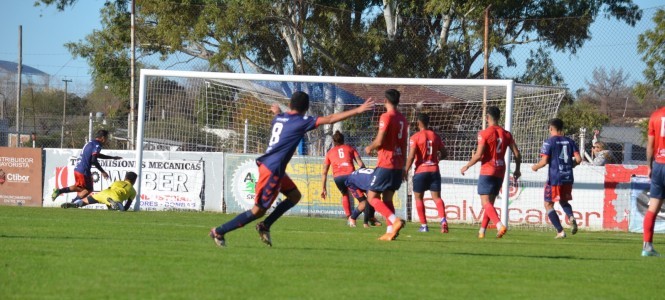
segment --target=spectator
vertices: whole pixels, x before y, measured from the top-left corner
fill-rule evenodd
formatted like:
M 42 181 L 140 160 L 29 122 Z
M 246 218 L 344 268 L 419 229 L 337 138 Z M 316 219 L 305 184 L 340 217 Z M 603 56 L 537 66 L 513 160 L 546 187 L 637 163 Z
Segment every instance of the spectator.
M 604 166 L 605 164 L 614 163 L 613 157 L 610 150 L 609 150 L 607 145 L 603 142 L 599 141 L 597 136 L 599 132 L 598 130 L 594 130 L 594 137 L 592 143 L 593 145 L 592 150 L 593 156 L 593 160 L 590 164 L 597 166 Z

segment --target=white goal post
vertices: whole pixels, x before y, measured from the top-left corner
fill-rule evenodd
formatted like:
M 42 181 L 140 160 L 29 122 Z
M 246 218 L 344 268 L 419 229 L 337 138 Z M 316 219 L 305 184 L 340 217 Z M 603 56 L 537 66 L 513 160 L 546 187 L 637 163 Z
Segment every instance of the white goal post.
M 220 95 L 227 93 L 219 87 L 231 86 L 235 89 L 247 89 L 248 85 L 242 82 L 252 82 L 254 87 L 264 82 L 287 84 L 292 92 L 310 84 L 339 86 L 346 87 L 352 86 L 356 89 L 370 89 L 376 87 L 372 92 L 380 101 L 385 89 L 394 87 L 402 92 L 402 100 L 407 93 L 402 89 L 427 87 L 429 92 L 447 94 L 447 99 L 463 102 L 468 97 L 482 98 L 489 88 L 496 92 L 491 97 L 494 105 L 501 105 L 504 113 L 504 129 L 511 131 L 513 127 L 513 109 L 516 84 L 511 80 L 455 79 L 378 78 L 374 77 L 342 77 L 227 73 L 183 71 L 142 69 L 140 73 L 136 141 L 136 159 L 137 173 L 142 179 L 142 167 L 144 146 L 146 142 L 146 122 L 151 122 L 159 112 L 148 111 L 147 103 L 154 106 L 158 98 L 177 98 L 173 95 L 175 88 L 159 90 L 150 86 L 150 82 L 158 81 L 163 86 L 185 86 L 194 79 L 203 82 L 196 87 L 204 90 L 180 88 L 182 96 L 164 107 L 184 106 L 193 101 L 207 101 L 214 92 Z M 259 96 L 278 97 L 282 100 L 281 104 L 286 105 L 289 94 L 269 91 L 256 92 Z M 501 204 L 502 221 L 507 225 L 509 200 L 503 200 Z M 480 109 L 475 107 L 471 118 L 463 122 L 476 124 L 482 121 L 476 112 Z M 136 185 L 137 196 L 134 210 L 140 210 L 141 179 Z M 509 180 L 503 180 L 502 199 L 509 199 Z M 446 103 L 435 102 L 426 104 L 431 109 L 449 109 Z M 347 105 L 355 105 L 359 103 L 335 103 L 334 111 L 347 109 Z M 558 100 L 544 115 L 551 117 L 558 108 L 560 96 Z M 510 149 L 506 155 L 507 168 L 505 178 L 509 178 L 511 157 Z M 208 115 L 200 115 L 199 119 L 205 119 L 205 131 L 212 131 L 208 125 Z M 412 102 L 414 112 L 423 107 L 422 102 Z M 239 138 L 244 140 L 246 151 L 247 145 L 247 120 L 245 120 L 245 136 Z M 437 113 L 436 118 L 444 119 L 451 116 L 444 113 Z M 544 136 L 537 136 L 537 148 L 542 142 Z M 218 114 L 223 114 L 229 108 L 219 107 Z M 471 157 L 468 149 L 464 154 L 466 161 Z M 474 135 L 471 141 L 474 150 L 476 141 Z M 194 115 L 202 109 L 192 108 L 197 112 L 187 112 Z M 161 97 L 149 98 L 156 93 Z M 162 108 L 161 119 L 166 114 Z M 322 110 L 321 114 L 334 112 Z M 469 108 L 464 108 L 464 113 L 468 113 Z M 462 90 L 470 87 L 472 91 Z M 558 89 L 556 93 L 560 93 L 562 89 Z M 427 98 L 427 95 L 417 96 Z M 474 128 L 475 132 L 481 128 Z M 206 112 L 209 108 L 206 103 Z M 316 101 L 313 96 L 311 101 Z M 374 134 L 376 129 L 371 129 Z M 540 88 L 532 86 L 528 88 Z

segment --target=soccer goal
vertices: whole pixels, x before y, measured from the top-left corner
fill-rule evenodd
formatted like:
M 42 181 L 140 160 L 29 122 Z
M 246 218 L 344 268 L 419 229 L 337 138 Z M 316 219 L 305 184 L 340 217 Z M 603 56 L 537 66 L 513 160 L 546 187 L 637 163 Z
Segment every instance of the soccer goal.
M 136 153 L 137 165 L 141 166 L 144 151 L 164 149 L 168 150 L 237 153 L 263 153 L 267 144 L 272 113 L 269 108 L 276 103 L 287 111 L 289 96 L 296 91 L 305 91 L 311 96 L 309 115 L 324 115 L 345 110 L 358 105 L 371 96 L 377 100 L 374 110 L 341 123 L 311 131 L 298 149 L 298 155 L 323 157 L 332 144 L 332 135 L 337 129 L 346 135 L 346 142 L 361 151 L 376 135 L 379 115 L 385 111 L 382 101 L 385 89 L 395 88 L 401 93 L 399 109 L 409 121 L 411 134 L 417 130 L 415 120 L 418 113 L 429 113 L 432 128 L 442 136 L 448 148 L 450 161 L 468 161 L 476 148 L 477 132 L 483 127 L 483 111 L 486 106 L 498 106 L 502 111 L 502 125 L 514 134 L 526 162 L 535 162 L 538 158 L 538 151 L 547 135 L 547 121 L 555 115 L 565 91 L 561 88 L 516 84 L 511 80 L 383 78 L 277 75 L 153 70 L 142 69 L 140 75 Z M 503 190 L 507 197 L 509 180 L 505 180 Z M 141 187 L 140 180 L 136 188 L 140 195 Z M 320 181 L 318 170 L 313 178 Z M 502 213 L 506 219 L 507 208 Z M 506 160 L 510 163 L 510 152 Z M 140 208 L 138 201 L 135 210 Z

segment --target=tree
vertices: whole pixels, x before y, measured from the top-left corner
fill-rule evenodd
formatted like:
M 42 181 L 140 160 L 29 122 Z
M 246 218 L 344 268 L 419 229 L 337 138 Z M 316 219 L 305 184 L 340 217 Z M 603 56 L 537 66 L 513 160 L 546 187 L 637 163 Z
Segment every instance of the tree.
M 393 76 L 443 78 L 478 78 L 483 72 L 476 62 L 482 57 L 483 11 L 490 3 L 493 20 L 490 35 L 490 50 L 503 56 L 508 67 L 516 64 L 511 54 L 515 44 L 536 43 L 555 50 L 574 53 L 590 38 L 589 27 L 600 14 L 634 25 L 641 17 L 641 12 L 631 0 L 542 1 L 504 1 L 474 0 L 461 3 L 453 0 L 401 1 L 396 0 L 278 1 L 259 0 L 243 1 L 191 1 L 145 0 L 138 3 L 137 27 L 141 50 L 144 54 L 158 53 L 164 55 L 180 52 L 210 61 L 211 65 L 219 68 L 231 60 L 240 61 L 239 69 L 250 66 L 257 72 L 281 74 Z M 125 43 L 108 43 L 109 47 L 118 47 L 116 53 L 123 53 L 128 47 L 127 0 L 107 1 L 102 18 L 108 38 L 122 37 Z M 39 4 L 54 5 L 59 9 L 65 9 L 77 0 L 39 0 Z M 78 44 L 79 48 L 90 49 L 100 41 L 89 38 Z M 491 78 L 500 78 L 500 65 L 491 66 Z M 93 69 L 118 66 L 105 66 L 102 61 L 91 61 Z M 72 51 L 83 57 L 94 57 L 96 53 Z
M 623 104 L 626 98 L 631 95 L 631 90 L 626 84 L 630 75 L 624 74 L 622 69 L 617 70 L 613 68 L 608 72 L 604 67 L 595 68 L 592 73 L 592 81 L 586 81 L 589 88 L 587 96 L 600 102 L 600 112 L 605 113 L 609 115 L 612 111 L 609 106 L 610 102 L 618 100 Z
M 562 75 L 554 65 L 554 63 L 551 58 L 549 52 L 544 50 L 543 48 L 539 48 L 537 51 L 530 50 L 530 57 L 526 62 L 526 70 L 524 74 L 516 79 L 517 82 L 530 84 L 550 86 L 561 86 L 565 83 Z
M 639 53 L 642 54 L 642 60 L 647 64 L 647 68 L 643 72 L 647 83 L 639 84 L 636 93 L 642 100 L 651 92 L 656 95 L 662 95 L 665 91 L 663 87 L 665 84 L 665 10 L 660 9 L 654 14 L 653 21 L 655 24 L 654 30 L 648 30 L 639 35 L 637 48 Z
M 580 128 L 586 128 L 590 130 L 597 129 L 601 129 L 603 125 L 607 124 L 610 120 L 608 116 L 599 111 L 598 107 L 586 101 L 577 101 L 572 104 L 564 106 L 558 111 L 558 117 L 564 121 L 565 127 L 566 135 L 575 135 L 579 133 Z

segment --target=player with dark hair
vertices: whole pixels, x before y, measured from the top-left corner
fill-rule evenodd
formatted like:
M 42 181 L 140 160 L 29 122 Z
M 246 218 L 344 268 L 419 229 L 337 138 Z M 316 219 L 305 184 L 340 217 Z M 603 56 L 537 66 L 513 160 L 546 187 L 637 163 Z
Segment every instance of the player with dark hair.
M 93 165 L 99 170 L 104 179 L 108 179 L 108 175 L 103 169 L 99 163 L 98 159 L 112 159 L 117 160 L 122 159 L 122 157 L 116 156 L 108 156 L 101 153 L 102 147 L 107 144 L 109 131 L 105 130 L 100 130 L 96 132 L 95 139 L 87 143 L 83 148 L 80 155 L 79 160 L 74 170 L 75 184 L 71 186 L 59 189 L 55 188 L 52 193 L 51 197 L 53 201 L 61 194 L 64 193 L 76 192 L 77 196 L 70 202 L 76 205 L 81 205 L 83 201 L 93 190 L 93 182 L 91 169 Z M 66 203 L 61 205 L 61 207 L 66 208 Z
M 251 222 L 263 216 L 270 207 L 280 192 L 287 197 L 278 204 L 270 215 L 263 221 L 257 224 L 256 228 L 262 241 L 271 247 L 270 229 L 274 222 L 286 212 L 300 201 L 302 195 L 294 183 L 285 172 L 286 167 L 293 155 L 300 141 L 308 131 L 312 130 L 323 124 L 332 124 L 346 119 L 371 109 L 374 103 L 373 99 L 369 98 L 366 102 L 354 109 L 321 117 L 313 117 L 305 115 L 309 107 L 309 98 L 308 94 L 298 91 L 291 96 L 289 107 L 292 111 L 284 113 L 281 112 L 278 105 L 274 104 L 271 109 L 275 116 L 271 124 L 271 135 L 266 153 L 258 158 L 256 162 L 259 168 L 259 180 L 256 186 L 255 205 L 250 209 L 238 215 L 233 219 L 216 228 L 212 228 L 209 235 L 219 247 L 225 246 L 225 235 L 229 232 L 242 227 Z
M 572 227 L 571 232 L 573 235 L 577 233 L 578 229 L 577 223 L 574 217 L 571 204 L 568 202 L 572 200 L 572 190 L 574 181 L 573 168 L 582 162 L 578 147 L 574 141 L 567 137 L 563 136 L 563 130 L 564 124 L 561 119 L 555 118 L 550 120 L 548 129 L 551 137 L 545 141 L 540 151 L 541 160 L 532 166 L 532 170 L 536 171 L 544 167 L 549 164 L 548 178 L 545 185 L 544 198 L 544 205 L 549 219 L 557 231 L 556 239 L 566 238 L 566 234 L 561 224 L 560 219 L 557 213 L 554 209 L 554 203 L 558 201 Z
M 413 179 L 413 192 L 416 206 L 416 210 L 421 223 L 420 232 L 428 232 L 429 230 L 427 223 L 423 196 L 425 191 L 429 190 L 436 205 L 439 216 L 441 219 L 441 233 L 448 233 L 449 230 L 446 218 L 445 209 L 445 205 L 440 195 L 441 187 L 441 177 L 439 167 L 439 158 L 447 158 L 447 152 L 444 144 L 441 138 L 433 131 L 429 127 L 429 116 L 426 114 L 419 114 L 417 120 L 419 131 L 412 136 L 409 141 L 410 149 L 403 174 L 407 178 L 408 170 L 415 161 L 415 169 Z
M 405 163 L 405 156 L 408 124 L 405 118 L 397 109 L 400 98 L 400 93 L 394 89 L 385 90 L 385 98 L 384 105 L 387 111 L 380 116 L 378 133 L 372 143 L 365 148 L 366 154 L 371 154 L 372 150 L 378 150 L 378 161 L 367 196 L 371 204 L 380 214 L 384 216 L 388 224 L 386 234 L 380 237 L 379 240 L 390 241 L 394 239 L 398 236 L 400 231 L 405 225 L 404 221 L 396 216 L 392 198 L 396 190 L 400 188 L 403 178 L 402 174 Z
M 357 151 L 352 147 L 344 143 L 344 136 L 340 131 L 336 131 L 333 135 L 333 141 L 334 145 L 327 153 L 325 157 L 322 178 L 322 190 L 321 197 L 326 200 L 327 194 L 327 176 L 330 166 L 332 165 L 332 171 L 335 183 L 337 187 L 342 194 L 342 204 L 347 220 L 347 224 L 351 227 L 355 227 L 357 218 L 359 214 L 364 208 L 365 203 L 360 203 L 358 208 L 351 211 L 353 204 L 353 200 L 349 198 L 349 192 L 345 185 L 346 178 L 355 170 L 354 161 L 361 167 L 365 166 Z
M 506 168 L 504 157 L 508 146 L 512 150 L 516 165 L 513 176 L 516 181 L 521 175 L 520 169 L 521 161 L 521 155 L 511 133 L 507 131 L 497 124 L 500 119 L 500 111 L 498 107 L 494 106 L 487 107 L 487 114 L 486 118 L 488 127 L 478 132 L 478 145 L 475 153 L 467 164 L 460 169 L 462 176 L 468 169 L 479 161 L 481 162 L 480 175 L 478 181 L 478 190 L 484 210 L 483 218 L 478 236 L 480 238 L 484 238 L 486 230 L 490 220 L 495 224 L 498 231 L 497 238 L 503 237 L 507 231 L 507 227 L 501 223 L 494 204 L 502 185 Z
M 124 180 L 120 180 L 116 181 L 106 189 L 95 194 L 82 199 L 81 203 L 67 203 L 63 204 L 62 208 L 79 208 L 91 204 L 101 203 L 106 205 L 111 210 L 127 211 L 131 205 L 136 196 L 136 192 L 133 186 L 137 179 L 137 174 L 134 172 L 127 172 L 125 175 Z M 124 207 L 121 203 L 126 200 Z
M 643 221 L 643 243 L 642 256 L 661 256 L 653 247 L 653 238 L 656 219 L 665 198 L 665 133 L 663 130 L 665 115 L 665 107 L 661 107 L 652 113 L 648 124 L 647 149 L 646 148 L 648 173 L 651 180 L 649 205 Z

